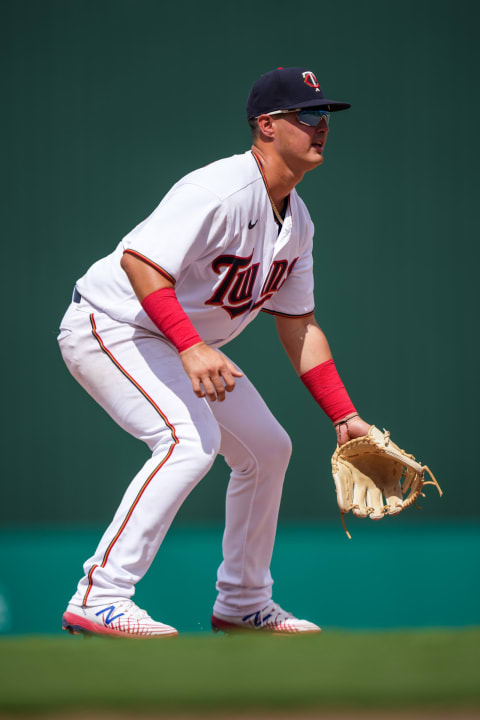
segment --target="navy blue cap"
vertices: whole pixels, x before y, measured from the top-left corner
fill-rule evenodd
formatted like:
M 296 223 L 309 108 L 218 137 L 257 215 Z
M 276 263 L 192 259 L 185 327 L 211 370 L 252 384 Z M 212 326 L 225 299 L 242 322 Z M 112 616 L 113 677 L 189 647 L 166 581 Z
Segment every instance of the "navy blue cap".
M 348 109 L 350 104 L 325 98 L 314 73 L 306 68 L 300 67 L 293 68 L 278 68 L 261 76 L 252 87 L 247 102 L 247 118 L 251 119 L 276 110 L 292 110 L 297 108 L 322 107 L 331 112 Z

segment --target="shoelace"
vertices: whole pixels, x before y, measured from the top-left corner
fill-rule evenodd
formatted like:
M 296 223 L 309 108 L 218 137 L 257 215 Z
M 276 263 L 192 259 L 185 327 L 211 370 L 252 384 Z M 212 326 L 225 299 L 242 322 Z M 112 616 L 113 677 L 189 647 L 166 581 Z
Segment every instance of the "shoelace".
M 273 603 L 265 607 L 261 612 L 261 617 L 262 623 L 269 614 L 272 618 L 272 622 L 275 624 L 279 622 L 283 622 L 288 619 L 293 617 L 293 614 L 284 610 L 277 603 Z
M 150 616 L 148 615 L 147 611 L 140 608 L 131 600 L 124 600 L 117 603 L 117 608 L 124 610 L 129 614 L 132 619 L 139 620 L 151 620 Z

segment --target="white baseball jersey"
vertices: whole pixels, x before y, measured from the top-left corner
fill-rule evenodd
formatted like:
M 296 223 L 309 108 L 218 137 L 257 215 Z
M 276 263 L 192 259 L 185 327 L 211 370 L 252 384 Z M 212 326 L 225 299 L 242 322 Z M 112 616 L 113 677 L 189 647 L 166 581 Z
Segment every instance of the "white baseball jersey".
M 291 194 L 283 226 L 279 232 L 263 177 L 252 153 L 248 151 L 213 163 L 189 174 L 174 185 L 151 215 L 131 231 L 119 244 L 113 253 L 95 263 L 77 283 L 78 292 L 92 305 L 116 320 L 145 328 L 158 335 L 158 330 L 143 310 L 119 261 L 125 251 L 143 259 L 173 281 L 178 299 L 202 339 L 211 346 L 220 347 L 238 335 L 256 316 L 260 310 L 287 316 L 304 316 L 314 309 L 312 254 L 313 225 L 306 207 L 294 189 Z

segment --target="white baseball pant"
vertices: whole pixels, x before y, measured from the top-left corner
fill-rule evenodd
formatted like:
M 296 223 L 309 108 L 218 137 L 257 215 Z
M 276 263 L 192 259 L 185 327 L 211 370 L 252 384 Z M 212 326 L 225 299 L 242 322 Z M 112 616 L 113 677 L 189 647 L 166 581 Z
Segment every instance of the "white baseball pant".
M 111 523 L 105 532 L 94 554 L 84 565 L 84 575 L 71 602 L 78 605 L 95 605 L 134 595 L 134 586 L 147 572 L 178 510 L 190 492 L 209 470 L 217 454 L 222 454 L 231 470 L 226 499 L 226 520 L 223 541 L 223 561 L 218 570 L 215 611 L 229 615 L 241 615 L 261 609 L 270 601 L 273 583 L 270 568 L 284 477 L 291 453 L 291 441 L 250 381 L 244 376 L 236 380 L 236 387 L 222 403 L 200 399 L 194 394 L 177 352 L 165 341 L 144 329 L 115 321 L 83 300 L 70 305 L 61 323 L 59 342 L 62 355 L 72 375 L 124 430 L 145 442 L 153 454 L 132 480 Z

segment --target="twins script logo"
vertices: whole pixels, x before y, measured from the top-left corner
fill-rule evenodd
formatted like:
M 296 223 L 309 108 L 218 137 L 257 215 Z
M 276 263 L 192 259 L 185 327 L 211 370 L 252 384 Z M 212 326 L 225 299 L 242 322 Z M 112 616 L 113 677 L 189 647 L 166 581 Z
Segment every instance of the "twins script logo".
M 307 71 L 302 73 L 304 80 L 305 84 L 313 88 L 315 88 L 316 92 L 320 92 L 320 87 L 317 79 L 314 73 L 310 71 Z
M 252 263 L 253 253 L 248 257 L 239 257 L 232 255 L 222 255 L 215 259 L 211 265 L 216 274 L 221 274 L 223 269 L 227 268 L 224 278 L 206 304 L 208 305 L 221 306 L 233 318 L 247 311 L 251 312 L 257 309 L 273 296 L 281 287 L 292 271 L 299 257 L 297 257 L 289 265 L 287 260 L 274 260 L 271 265 L 258 300 L 252 304 L 253 291 L 259 268 L 259 263 Z

